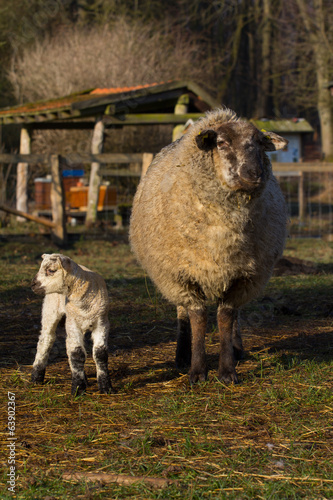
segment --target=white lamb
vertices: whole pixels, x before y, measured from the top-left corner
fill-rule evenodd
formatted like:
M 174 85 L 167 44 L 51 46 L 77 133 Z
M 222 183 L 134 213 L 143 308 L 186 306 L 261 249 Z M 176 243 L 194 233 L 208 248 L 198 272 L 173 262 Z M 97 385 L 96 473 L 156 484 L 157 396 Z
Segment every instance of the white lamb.
M 43 254 L 41 266 L 32 283 L 32 290 L 38 294 L 45 294 L 42 311 L 42 327 L 31 377 L 31 381 L 40 383 L 44 381 L 45 372 L 49 354 L 54 343 L 56 335 L 56 328 L 61 318 L 66 314 L 66 348 L 72 375 L 72 395 L 78 395 L 85 391 L 87 384 L 84 368 L 86 357 L 86 351 L 84 345 L 84 334 L 88 331 L 92 331 L 93 351 L 93 357 L 96 365 L 98 386 L 101 393 L 110 393 L 112 389 L 108 368 L 108 345 L 109 323 L 108 317 L 109 301 L 105 280 L 98 274 L 76 263 L 68 257 L 61 254 Z

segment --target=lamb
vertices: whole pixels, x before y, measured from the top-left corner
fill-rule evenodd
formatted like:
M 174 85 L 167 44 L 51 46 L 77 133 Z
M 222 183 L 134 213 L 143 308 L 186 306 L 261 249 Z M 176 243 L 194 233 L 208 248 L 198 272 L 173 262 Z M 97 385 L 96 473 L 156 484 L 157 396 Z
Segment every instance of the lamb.
M 191 384 L 208 379 L 205 349 L 205 338 L 207 319 L 207 300 L 217 300 L 217 318 L 220 340 L 218 378 L 225 383 L 238 383 L 234 362 L 242 358 L 243 349 L 239 323 L 239 308 L 260 294 L 270 277 L 276 260 L 281 256 L 285 244 L 287 221 L 286 205 L 266 152 L 281 149 L 289 142 L 276 134 L 260 131 L 251 123 L 240 120 L 232 110 L 224 108 L 209 112 L 195 123 L 184 136 L 163 149 L 154 159 L 140 183 L 134 199 L 130 224 L 130 243 L 136 257 L 163 295 L 177 307 L 178 326 L 176 364 L 180 368 L 190 365 L 189 377 Z
M 108 369 L 108 345 L 109 323 L 108 317 L 109 303 L 108 293 L 104 279 L 98 274 L 76 263 L 68 257 L 61 254 L 42 254 L 43 260 L 39 270 L 32 282 L 32 290 L 38 294 L 45 294 L 42 310 L 42 327 L 39 339 L 31 377 L 32 382 L 40 383 L 44 381 L 45 373 L 48 357 L 56 337 L 56 328 L 61 318 L 66 314 L 66 348 L 72 375 L 72 381 L 71 394 L 76 395 L 82 394 L 86 390 L 87 382 L 84 370 L 86 355 L 84 344 L 84 332 L 92 331 L 93 349 L 93 357 L 96 365 L 98 386 L 101 393 L 113 392 Z

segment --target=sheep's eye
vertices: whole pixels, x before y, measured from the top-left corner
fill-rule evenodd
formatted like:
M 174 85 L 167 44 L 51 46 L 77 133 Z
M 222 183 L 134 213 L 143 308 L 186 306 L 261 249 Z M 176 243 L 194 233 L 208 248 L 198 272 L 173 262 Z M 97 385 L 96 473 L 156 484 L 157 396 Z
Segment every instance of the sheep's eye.
M 227 141 L 223 140 L 224 139 L 219 139 L 217 142 L 217 147 L 220 148 L 224 148 L 228 146 L 228 145 Z
M 48 269 L 46 271 L 46 275 L 51 276 L 56 272 L 56 270 Z

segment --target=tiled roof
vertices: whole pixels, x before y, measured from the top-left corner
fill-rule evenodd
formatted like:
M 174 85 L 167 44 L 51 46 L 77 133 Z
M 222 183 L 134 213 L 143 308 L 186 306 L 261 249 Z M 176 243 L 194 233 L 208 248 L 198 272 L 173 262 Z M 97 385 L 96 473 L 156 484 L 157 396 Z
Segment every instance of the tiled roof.
M 43 114 L 45 119 L 47 114 L 52 115 L 52 113 L 61 111 L 70 113 L 69 118 L 79 117 L 80 113 L 72 109 L 73 105 L 87 101 L 97 100 L 104 96 L 113 95 L 134 94 L 138 91 L 145 89 L 155 91 L 160 87 L 165 89 L 168 85 L 177 86 L 177 82 L 164 82 L 125 87 L 103 88 L 99 88 L 91 89 L 69 95 L 64 97 L 22 104 L 11 107 L 0 109 L 0 119 L 5 120 L 5 117 L 11 117 L 15 122 L 15 118 L 31 115 L 35 115 L 36 121 L 41 121 Z M 58 116 L 58 118 L 65 118 L 65 116 Z M 179 82 L 180 85 L 186 85 L 182 82 Z M 38 120 L 38 113 L 40 116 L 40 120 Z M 80 108 L 85 107 L 80 105 Z
M 128 92 L 141 89 L 155 87 L 155 86 L 163 84 L 165 82 L 161 82 L 159 83 L 155 83 L 143 85 L 134 86 L 130 87 L 126 87 L 106 88 L 97 88 L 91 91 L 89 95 L 114 94 Z

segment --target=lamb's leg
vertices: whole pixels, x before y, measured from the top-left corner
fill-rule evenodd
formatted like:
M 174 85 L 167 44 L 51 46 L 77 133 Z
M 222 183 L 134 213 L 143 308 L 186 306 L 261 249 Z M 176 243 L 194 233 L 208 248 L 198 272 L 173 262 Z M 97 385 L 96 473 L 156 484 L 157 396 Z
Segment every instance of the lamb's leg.
M 56 328 L 63 314 L 59 311 L 57 301 L 55 294 L 50 294 L 45 296 L 42 311 L 42 318 L 41 322 L 42 324 L 41 333 L 38 341 L 36 354 L 31 375 L 31 381 L 35 383 L 42 383 L 44 380 L 49 354 L 56 338 Z
M 73 318 L 66 318 L 66 331 L 67 335 L 66 340 L 66 348 L 70 367 L 72 376 L 72 380 L 71 391 L 72 395 L 79 395 L 85 392 L 87 384 L 87 381 L 84 370 L 84 366 L 86 358 L 86 352 L 84 346 L 84 341 L 82 332 L 76 323 Z
M 233 322 L 232 339 L 234 357 L 236 361 L 243 359 L 244 354 L 242 341 L 240 327 L 240 319 L 239 310 L 236 317 Z
M 239 383 L 235 369 L 235 362 L 233 340 L 234 323 L 237 319 L 238 311 L 220 304 L 218 308 L 217 317 L 220 339 L 220 352 L 219 363 L 218 378 L 227 384 L 232 383 Z
M 177 306 L 177 339 L 176 362 L 176 366 L 181 369 L 191 364 L 191 328 L 189 316 L 187 310 L 181 306 Z
M 108 367 L 108 343 L 109 323 L 107 319 L 102 319 L 99 323 L 96 329 L 92 332 L 93 348 L 93 358 L 96 364 L 97 378 L 98 387 L 101 394 L 107 394 L 114 391 L 112 387 Z
M 205 338 L 207 322 L 207 313 L 206 308 L 199 308 L 197 309 L 189 309 L 189 313 L 192 335 L 192 353 L 191 366 L 189 374 L 190 383 L 192 384 L 201 381 L 207 380 L 207 373 L 208 375 L 205 348 Z

